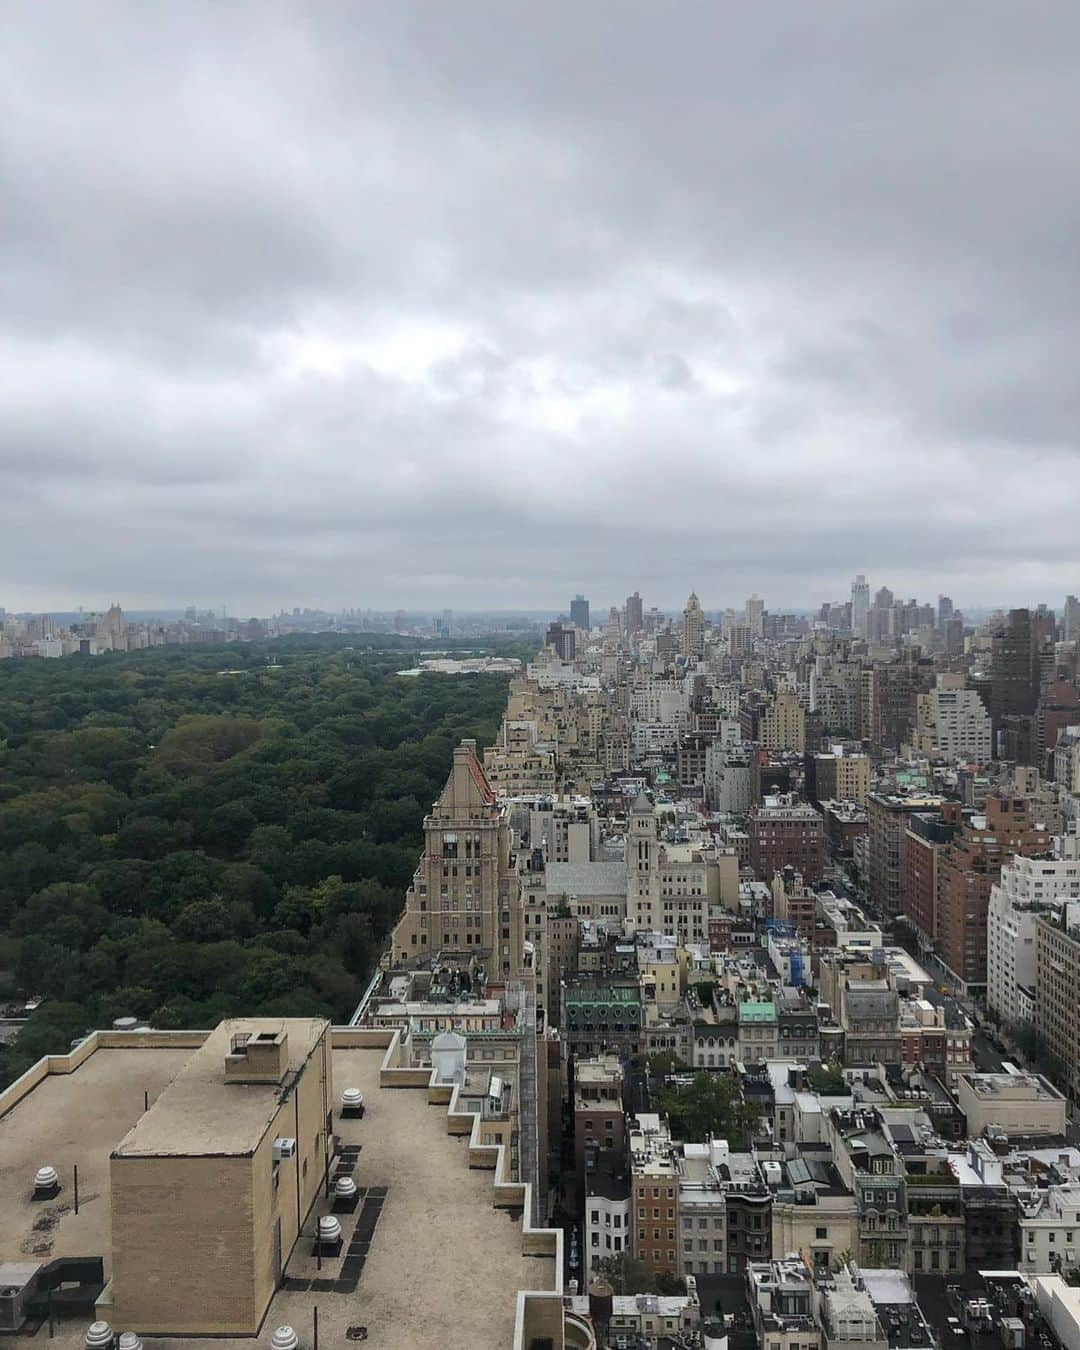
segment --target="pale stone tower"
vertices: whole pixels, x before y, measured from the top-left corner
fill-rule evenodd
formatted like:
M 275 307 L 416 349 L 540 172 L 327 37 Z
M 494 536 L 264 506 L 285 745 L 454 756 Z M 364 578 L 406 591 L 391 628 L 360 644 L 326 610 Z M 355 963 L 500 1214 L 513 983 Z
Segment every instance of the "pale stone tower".
M 698 660 L 704 656 L 704 616 L 696 593 L 691 593 L 683 613 L 683 655 L 689 660 Z
M 656 890 L 658 843 L 654 807 L 643 791 L 634 802 L 629 816 L 626 852 L 627 874 L 627 920 L 636 929 L 652 929 L 658 921 L 659 908 Z

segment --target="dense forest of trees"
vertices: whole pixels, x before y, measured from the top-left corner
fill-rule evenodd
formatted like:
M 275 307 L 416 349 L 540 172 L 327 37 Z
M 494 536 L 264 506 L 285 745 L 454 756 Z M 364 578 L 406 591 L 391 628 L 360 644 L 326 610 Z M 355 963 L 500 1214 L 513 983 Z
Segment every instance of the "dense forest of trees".
M 0 662 L 0 1004 L 36 994 L 44 1000 L 12 1044 L 0 1049 L 0 1085 L 43 1053 L 65 1051 L 73 1038 L 120 1015 L 133 1015 L 160 1027 L 209 1026 L 230 1013 L 345 1016 L 355 1004 L 399 909 L 422 843 L 422 820 L 448 774 L 454 744 L 464 735 L 490 742 L 506 701 L 506 677 L 395 676 L 416 657 L 416 642 L 315 637 L 241 646 L 155 649 L 128 655 Z

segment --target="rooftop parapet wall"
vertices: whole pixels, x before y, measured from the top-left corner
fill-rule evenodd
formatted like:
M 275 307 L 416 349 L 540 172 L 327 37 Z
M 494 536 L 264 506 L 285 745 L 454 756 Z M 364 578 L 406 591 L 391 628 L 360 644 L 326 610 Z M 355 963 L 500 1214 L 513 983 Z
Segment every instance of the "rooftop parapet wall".
M 497 1209 L 522 1209 L 521 1248 L 522 1254 L 553 1260 L 553 1288 L 516 1291 L 515 1328 L 510 1350 L 526 1350 L 538 1339 L 550 1338 L 555 1350 L 565 1347 L 563 1300 L 563 1230 L 534 1226 L 532 1185 L 511 1180 L 509 1155 L 502 1145 L 482 1144 L 480 1115 L 458 1108 L 459 1086 L 437 1083 L 435 1068 L 410 1066 L 408 1040 L 398 1028 L 379 1029 L 346 1026 L 331 1028 L 331 1049 L 385 1049 L 379 1068 L 379 1088 L 411 1088 L 425 1092 L 428 1104 L 445 1105 L 447 1134 L 467 1137 L 468 1167 L 493 1171 L 492 1202 Z M 203 1030 L 126 1032 L 97 1030 L 66 1055 L 45 1056 L 0 1094 L 0 1117 L 8 1113 L 50 1076 L 73 1074 L 100 1049 L 117 1050 L 161 1049 L 198 1050 L 212 1033 Z

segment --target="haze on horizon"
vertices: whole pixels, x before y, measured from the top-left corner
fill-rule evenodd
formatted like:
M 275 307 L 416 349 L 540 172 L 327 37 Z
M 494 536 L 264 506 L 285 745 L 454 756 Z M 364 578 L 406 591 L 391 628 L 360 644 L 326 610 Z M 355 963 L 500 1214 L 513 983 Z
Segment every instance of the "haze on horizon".
M 202 605 L 261 615 L 285 606 L 564 610 L 576 590 L 609 604 L 638 588 L 648 605 L 679 608 L 692 586 L 711 610 L 759 592 L 775 610 L 846 597 L 853 573 L 926 601 L 947 590 L 959 605 L 1060 603 L 1080 586 L 1080 391 L 1074 355 L 1080 346 L 1080 186 L 1072 143 L 1080 112 L 1075 66 L 1080 12 L 1066 2 L 778 6 L 417 4 L 43 5 L 9 5 L 0 60 L 0 604 L 12 610 Z

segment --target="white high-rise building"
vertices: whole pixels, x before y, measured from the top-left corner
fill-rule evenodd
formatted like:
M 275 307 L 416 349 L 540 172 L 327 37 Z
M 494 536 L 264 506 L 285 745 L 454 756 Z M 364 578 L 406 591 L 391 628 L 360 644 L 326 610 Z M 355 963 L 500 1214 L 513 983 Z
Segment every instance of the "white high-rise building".
M 738 744 L 725 744 L 718 738 L 706 751 L 704 787 L 707 804 L 717 812 L 737 815 L 748 814 L 752 802 L 752 756 L 750 750 Z
M 1072 725 L 1061 731 L 1054 752 L 1054 780 L 1065 792 L 1075 795 L 1080 793 L 1080 725 Z
M 870 596 L 869 586 L 864 574 L 858 574 L 852 582 L 851 591 L 851 626 L 853 635 L 860 638 L 866 638 Z
M 1034 1003 L 1036 978 L 1036 918 L 1057 902 L 1080 899 L 1080 858 L 1039 859 L 1016 856 L 1002 868 L 1000 881 L 991 888 L 987 920 L 987 1002 L 991 1010 L 1009 1024 L 1029 1020 Z
M 992 723 L 983 701 L 975 690 L 944 685 L 944 679 L 940 677 L 938 687 L 917 699 L 920 748 L 924 753 L 953 762 L 989 763 L 992 758 Z

